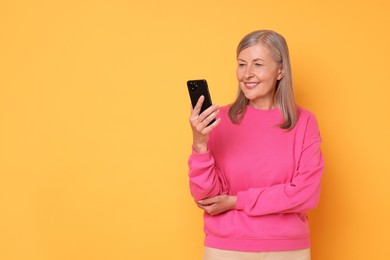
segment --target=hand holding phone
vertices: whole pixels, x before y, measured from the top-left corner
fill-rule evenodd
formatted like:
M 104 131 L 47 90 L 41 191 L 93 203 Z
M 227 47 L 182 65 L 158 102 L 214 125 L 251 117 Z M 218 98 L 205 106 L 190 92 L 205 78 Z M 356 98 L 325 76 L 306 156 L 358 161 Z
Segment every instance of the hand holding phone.
M 187 82 L 187 84 L 189 93 L 193 109 L 191 115 L 190 119 L 190 123 L 192 128 L 193 136 L 193 148 L 197 153 L 202 153 L 207 151 L 208 136 L 211 130 L 215 128 L 219 123 L 220 119 L 216 120 L 216 116 L 219 112 L 218 105 L 212 105 L 212 103 L 206 80 L 191 80 Z
M 201 108 L 199 114 L 203 112 L 212 105 L 211 97 L 209 92 L 208 85 L 206 80 L 202 79 L 203 80 L 191 80 L 187 81 L 187 85 L 192 105 L 194 109 L 198 101 L 201 96 L 204 96 L 204 100 Z M 215 119 L 214 118 L 208 125 L 211 125 L 214 121 L 215 123 Z

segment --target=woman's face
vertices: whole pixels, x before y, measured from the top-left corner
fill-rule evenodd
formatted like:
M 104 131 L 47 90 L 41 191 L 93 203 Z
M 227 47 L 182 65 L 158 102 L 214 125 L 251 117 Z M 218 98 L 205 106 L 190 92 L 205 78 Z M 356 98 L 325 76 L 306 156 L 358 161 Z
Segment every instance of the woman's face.
M 240 88 L 249 101 L 249 105 L 258 109 L 270 109 L 274 108 L 274 97 L 277 80 L 282 79 L 282 66 L 277 64 L 272 57 L 270 52 L 267 48 L 260 44 L 256 44 L 241 51 L 239 54 L 237 59 L 238 65 L 236 73 Z

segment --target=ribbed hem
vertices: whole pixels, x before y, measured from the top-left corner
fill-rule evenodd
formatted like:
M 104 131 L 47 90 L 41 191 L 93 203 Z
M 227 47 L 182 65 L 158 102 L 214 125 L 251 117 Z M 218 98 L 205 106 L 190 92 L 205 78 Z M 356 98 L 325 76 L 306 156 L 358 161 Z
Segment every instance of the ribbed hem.
M 300 250 L 310 248 L 311 245 L 309 236 L 303 238 L 285 239 L 243 239 L 221 238 L 208 235 L 205 239 L 205 246 L 215 248 L 226 250 L 242 251 L 251 252 L 258 252 L 281 251 Z

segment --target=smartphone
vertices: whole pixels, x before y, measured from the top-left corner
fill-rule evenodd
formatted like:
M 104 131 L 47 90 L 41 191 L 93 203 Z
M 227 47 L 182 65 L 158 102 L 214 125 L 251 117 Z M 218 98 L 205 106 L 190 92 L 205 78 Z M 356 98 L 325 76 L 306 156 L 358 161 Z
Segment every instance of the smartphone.
M 187 81 L 187 85 L 192 105 L 193 109 L 194 108 L 199 99 L 203 94 L 204 98 L 204 101 L 201 108 L 200 113 L 201 113 L 205 110 L 212 105 L 212 103 L 210 93 L 208 87 L 207 81 L 203 79 L 199 80 L 191 80 Z M 208 125 L 212 124 L 215 120 L 214 118 Z

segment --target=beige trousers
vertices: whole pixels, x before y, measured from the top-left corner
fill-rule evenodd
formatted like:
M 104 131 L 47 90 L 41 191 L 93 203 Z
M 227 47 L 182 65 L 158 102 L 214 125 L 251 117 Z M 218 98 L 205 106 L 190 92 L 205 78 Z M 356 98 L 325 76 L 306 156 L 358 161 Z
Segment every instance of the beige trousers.
M 310 249 L 297 250 L 293 251 L 284 251 L 262 252 L 247 252 L 224 250 L 207 247 L 204 248 L 203 260 L 310 260 L 311 256 Z

